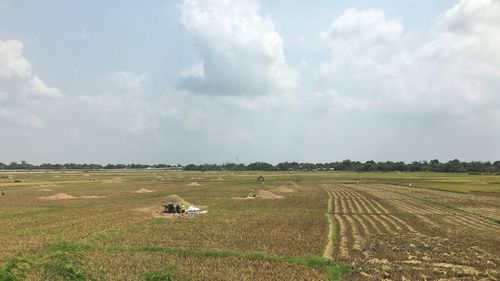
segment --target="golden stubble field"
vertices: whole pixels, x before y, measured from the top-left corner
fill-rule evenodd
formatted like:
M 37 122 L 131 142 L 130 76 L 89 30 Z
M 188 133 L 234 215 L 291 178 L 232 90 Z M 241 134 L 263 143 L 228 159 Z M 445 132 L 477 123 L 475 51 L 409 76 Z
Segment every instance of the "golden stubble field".
M 434 174 L 283 173 L 262 173 L 266 181 L 259 184 L 257 172 L 202 172 L 143 171 L 28 173 L 0 173 L 0 188 L 7 191 L 0 199 L 0 280 L 332 280 L 336 280 L 343 273 L 342 280 L 498 280 L 500 265 L 500 207 L 498 177 L 456 175 L 451 177 Z M 164 216 L 159 213 L 166 198 L 180 198 L 205 210 L 207 214 L 192 216 Z M 444 185 L 447 191 L 435 190 Z M 255 195 L 255 199 L 244 199 L 249 195 Z M 462 192 L 449 192 L 455 187 Z

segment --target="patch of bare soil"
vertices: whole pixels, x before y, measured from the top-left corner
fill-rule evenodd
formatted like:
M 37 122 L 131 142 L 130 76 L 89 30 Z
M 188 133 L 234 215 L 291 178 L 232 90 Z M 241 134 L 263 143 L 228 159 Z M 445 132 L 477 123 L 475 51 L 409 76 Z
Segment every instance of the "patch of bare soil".
M 290 188 L 285 185 L 282 185 L 282 186 L 275 188 L 271 189 L 272 192 L 283 193 L 291 193 L 296 192 L 295 190 Z
M 104 180 L 103 183 L 120 183 L 122 182 L 122 178 L 120 177 L 115 177 L 115 178 Z
M 50 200 L 62 200 L 75 199 L 79 197 L 72 196 L 68 194 L 64 193 L 59 193 L 54 195 L 45 197 L 39 197 L 39 199 Z
M 159 206 L 146 207 L 140 208 L 136 208 L 132 210 L 136 211 L 150 215 L 155 218 L 172 218 L 176 216 L 176 214 L 169 214 L 163 213 L 164 208 L 159 204 L 157 205 Z
M 145 189 L 146 188 L 142 188 L 140 189 L 132 192 L 135 193 L 149 193 L 154 192 L 153 190 Z
M 472 191 L 471 194 L 473 194 L 481 196 L 485 196 L 500 197 L 500 192 L 490 192 L 476 191 Z
M 199 187 L 204 186 L 200 184 L 197 182 L 192 182 L 190 183 L 185 186 L 194 187 Z
M 285 197 L 281 195 L 278 195 L 270 191 L 263 190 L 259 190 L 256 195 L 255 198 L 262 199 L 281 199 Z

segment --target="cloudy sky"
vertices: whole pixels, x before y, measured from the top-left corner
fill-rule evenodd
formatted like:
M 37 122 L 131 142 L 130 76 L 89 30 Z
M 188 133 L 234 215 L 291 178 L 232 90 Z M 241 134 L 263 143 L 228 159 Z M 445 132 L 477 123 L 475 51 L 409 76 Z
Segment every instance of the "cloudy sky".
M 242 162 L 265 161 L 273 163 L 286 161 L 392 160 L 500 160 L 500 0 L 407 0 L 359 1 L 221 0 L 121 1 L 53 0 L 48 1 L 0 0 L 0 161 L 124 163 L 218 163 L 238 160 Z

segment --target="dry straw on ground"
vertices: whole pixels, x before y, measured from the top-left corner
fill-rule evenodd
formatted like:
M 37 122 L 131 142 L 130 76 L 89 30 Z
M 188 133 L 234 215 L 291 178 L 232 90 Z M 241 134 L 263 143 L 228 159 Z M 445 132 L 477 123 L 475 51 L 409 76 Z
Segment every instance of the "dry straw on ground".
M 145 189 L 146 188 L 142 188 L 140 189 L 132 192 L 135 193 L 149 193 L 154 192 L 153 190 Z
M 93 199 L 106 198 L 107 196 L 87 195 L 77 197 L 75 196 L 70 195 L 66 193 L 58 193 L 56 194 L 51 196 L 43 197 L 38 197 L 39 199 L 48 200 L 61 200 L 80 199 Z

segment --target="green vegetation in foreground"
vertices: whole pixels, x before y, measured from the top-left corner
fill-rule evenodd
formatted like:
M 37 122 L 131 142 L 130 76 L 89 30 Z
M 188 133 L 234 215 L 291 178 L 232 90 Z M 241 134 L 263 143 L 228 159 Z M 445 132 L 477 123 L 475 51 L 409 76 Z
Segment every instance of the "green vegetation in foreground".
M 86 267 L 83 252 L 91 251 L 98 248 L 89 244 L 65 243 L 61 243 L 48 246 L 41 254 L 20 258 L 13 259 L 4 264 L 0 269 L 0 281 L 20 281 L 25 280 L 27 274 L 34 271 L 41 274 L 46 280 L 66 280 L 70 281 L 89 280 L 101 280 L 102 278 L 90 272 L 89 268 Z M 148 253 L 159 253 L 184 257 L 213 257 L 217 258 L 236 257 L 245 259 L 258 261 L 281 262 L 306 266 L 316 268 L 324 268 L 327 274 L 328 280 L 340 280 L 343 273 L 351 270 L 335 263 L 331 260 L 316 256 L 278 256 L 260 253 L 249 253 L 224 250 L 175 248 L 150 246 L 111 246 L 98 249 L 107 252 L 116 252 L 129 253 L 133 252 Z M 173 279 L 176 271 L 169 268 L 162 271 L 144 272 L 142 278 L 147 281 L 164 280 L 185 280 L 183 279 Z
M 0 269 L 0 281 L 20 281 L 25 280 L 28 274 L 33 273 L 45 280 L 79 281 L 98 280 L 102 278 L 96 278 L 89 274 L 90 270 L 86 265 L 84 256 L 78 250 L 88 248 L 80 245 L 61 244 L 48 248 L 40 254 L 28 256 L 23 258 L 14 258 L 3 265 Z
M 141 277 L 142 277 L 144 281 L 185 281 L 190 280 L 184 277 L 179 275 L 177 270 L 172 268 L 165 268 L 165 269 L 158 271 L 147 271 L 143 273 Z

